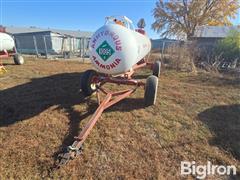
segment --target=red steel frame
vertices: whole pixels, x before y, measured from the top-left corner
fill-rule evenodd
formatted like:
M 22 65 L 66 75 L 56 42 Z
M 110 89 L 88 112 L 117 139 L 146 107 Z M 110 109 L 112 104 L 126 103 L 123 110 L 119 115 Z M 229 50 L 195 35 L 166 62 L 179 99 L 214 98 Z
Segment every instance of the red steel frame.
M 0 53 L 0 58 L 6 58 L 10 57 L 9 53 L 5 50 L 1 52 Z
M 6 58 L 14 56 L 17 52 L 16 48 L 14 47 L 15 48 L 11 51 L 4 50 L 0 52 L 0 58 Z
M 4 50 L 0 52 L 0 60 L 4 58 L 8 58 L 14 56 L 17 52 L 17 50 L 15 46 L 12 51 L 10 51 Z M 6 73 L 7 71 L 1 61 L 0 62 L 0 70 L 3 69 Z
M 4 51 L 0 52 L 0 61 L 2 58 L 6 58 L 10 57 L 10 55 L 5 49 Z M 0 62 L 0 70 L 3 69 L 6 73 L 6 70 L 1 61 Z
M 121 75 L 114 77 L 106 75 L 100 75 L 93 78 L 92 83 L 97 84 L 96 91 L 98 103 L 99 105 L 95 112 L 80 133 L 79 136 L 75 137 L 75 140 L 72 145 L 68 147 L 68 152 L 65 153 L 60 155 L 61 159 L 58 165 L 59 166 L 66 164 L 69 160 L 73 158 L 78 154 L 81 149 L 84 142 L 90 133 L 90 132 L 94 126 L 105 109 L 106 109 L 120 101 L 131 95 L 139 87 L 144 87 L 145 83 L 139 80 L 132 79 L 131 77 L 135 71 L 136 70 L 143 67 L 147 66 L 152 69 L 152 63 L 149 63 L 144 60 L 142 60 L 132 68 L 132 70 L 122 75 Z M 112 83 L 120 85 L 120 84 L 125 85 L 131 85 L 135 87 L 133 88 L 116 92 L 107 92 L 102 86 L 106 83 Z M 105 98 L 101 101 L 100 94 L 100 93 L 105 94 Z

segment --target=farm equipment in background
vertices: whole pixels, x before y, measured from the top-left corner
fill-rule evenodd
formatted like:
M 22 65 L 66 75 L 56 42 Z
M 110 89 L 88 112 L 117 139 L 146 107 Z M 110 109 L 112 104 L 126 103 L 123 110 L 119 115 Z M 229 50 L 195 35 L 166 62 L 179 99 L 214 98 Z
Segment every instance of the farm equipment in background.
M 143 87 L 145 90 L 144 97 L 145 105 L 150 106 L 155 104 L 157 96 L 158 80 L 160 73 L 161 64 L 159 60 L 154 63 L 147 62 L 151 48 L 151 43 L 144 30 L 145 23 L 142 19 L 138 25 L 138 29 L 135 29 L 131 20 L 124 16 L 118 17 L 111 16 L 106 18 L 106 24 L 97 30 L 92 37 L 90 43 L 90 58 L 92 63 L 96 70 L 89 70 L 85 71 L 81 78 L 81 86 L 82 92 L 86 97 L 96 93 L 99 106 L 86 125 L 75 139 L 72 145 L 67 148 L 63 153 L 59 154 L 58 158 L 57 167 L 60 167 L 81 153 L 83 144 L 94 126 L 103 112 L 103 111 L 134 93 L 139 87 Z M 132 76 L 137 69 L 143 68 L 146 67 L 153 70 L 153 75 L 150 75 L 145 82 L 137 79 L 133 79 Z M 112 92 L 103 86 L 108 83 L 119 85 L 127 85 L 132 87 L 130 88 L 120 91 Z M 103 99 L 101 94 L 106 96 Z
M 24 60 L 22 56 L 19 54 L 17 52 L 15 44 L 13 37 L 6 33 L 5 28 L 1 27 L 0 28 L 0 59 L 5 58 L 13 57 L 14 62 L 16 65 L 20 65 L 24 64 Z M 0 65 L 0 69 L 4 69 L 6 71 L 1 62 Z

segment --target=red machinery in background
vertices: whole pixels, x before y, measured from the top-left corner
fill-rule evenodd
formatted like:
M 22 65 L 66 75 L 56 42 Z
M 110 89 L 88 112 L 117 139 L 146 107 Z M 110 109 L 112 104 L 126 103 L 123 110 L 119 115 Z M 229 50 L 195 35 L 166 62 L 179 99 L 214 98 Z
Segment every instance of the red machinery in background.
M 18 65 L 20 65 L 24 63 L 24 59 L 23 58 L 17 51 L 14 40 L 12 36 L 6 33 L 6 29 L 4 27 L 0 26 L 0 59 L 6 58 L 13 57 L 14 63 Z M 0 61 L 0 68 L 5 70 L 2 63 Z

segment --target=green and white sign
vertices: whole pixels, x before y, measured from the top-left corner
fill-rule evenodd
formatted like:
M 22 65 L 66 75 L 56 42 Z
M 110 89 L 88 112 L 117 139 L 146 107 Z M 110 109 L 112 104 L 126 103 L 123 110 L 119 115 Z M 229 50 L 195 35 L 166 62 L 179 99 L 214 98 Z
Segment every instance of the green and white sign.
M 106 42 L 108 41 L 104 41 L 96 50 L 99 56 L 105 61 L 107 61 L 115 52 L 113 48 Z

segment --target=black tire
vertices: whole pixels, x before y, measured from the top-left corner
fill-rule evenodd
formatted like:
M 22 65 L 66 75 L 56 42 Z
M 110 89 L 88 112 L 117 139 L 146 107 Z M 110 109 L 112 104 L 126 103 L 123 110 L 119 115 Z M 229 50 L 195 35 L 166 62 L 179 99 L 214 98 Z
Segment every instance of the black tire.
M 160 61 L 156 61 L 153 65 L 153 75 L 157 77 L 160 77 L 161 67 L 161 62 Z
M 145 88 L 144 101 L 146 106 L 150 106 L 155 104 L 156 102 L 157 95 L 158 83 L 158 78 L 156 76 L 152 75 L 148 77 L 146 81 Z
M 96 85 L 95 85 L 92 83 L 93 77 L 97 75 L 97 72 L 93 70 L 88 70 L 84 72 L 81 78 L 81 87 L 82 91 L 85 96 L 89 96 L 93 94 L 96 90 Z
M 20 65 L 24 64 L 24 59 L 21 55 L 17 54 L 15 54 L 13 58 L 14 62 L 16 65 Z

